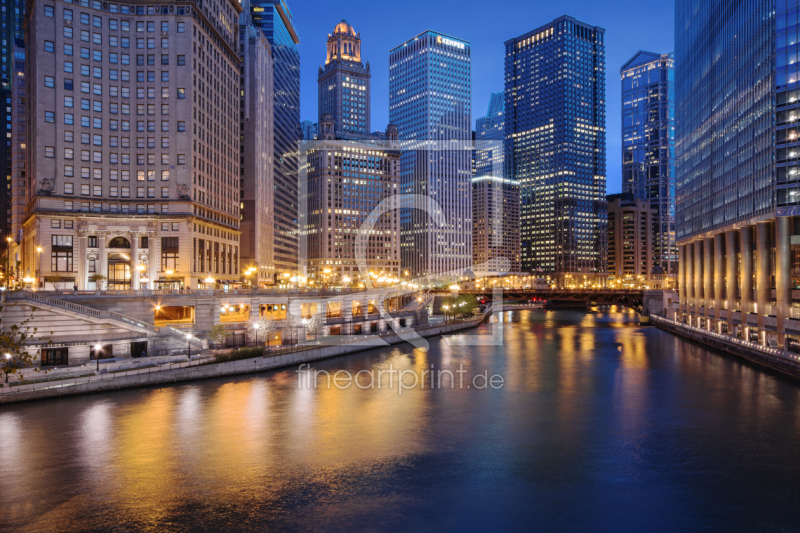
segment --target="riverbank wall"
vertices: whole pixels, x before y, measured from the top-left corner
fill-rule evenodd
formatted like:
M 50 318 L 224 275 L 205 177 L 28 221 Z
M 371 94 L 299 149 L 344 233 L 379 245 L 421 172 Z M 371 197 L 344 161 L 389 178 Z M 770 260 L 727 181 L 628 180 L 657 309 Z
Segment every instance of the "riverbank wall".
M 725 352 L 729 354 L 746 360 L 759 366 L 789 375 L 795 378 L 800 378 L 800 354 L 791 353 L 749 342 L 684 324 L 662 317 L 653 315 L 651 318 L 652 324 L 659 328 Z
M 405 342 L 408 334 L 401 332 L 402 336 L 393 332 L 368 337 L 361 341 L 321 346 L 279 355 L 267 355 L 255 358 L 221 363 L 212 363 L 155 372 L 143 371 L 115 377 L 111 379 L 97 379 L 97 375 L 76 379 L 71 382 L 34 389 L 0 395 L 0 404 L 4 404 L 107 391 L 174 383 L 268 371 L 283 368 L 297 367 L 302 364 Z M 431 337 L 453 333 L 479 326 L 491 314 L 491 310 L 473 319 L 420 328 L 415 330 L 420 337 Z

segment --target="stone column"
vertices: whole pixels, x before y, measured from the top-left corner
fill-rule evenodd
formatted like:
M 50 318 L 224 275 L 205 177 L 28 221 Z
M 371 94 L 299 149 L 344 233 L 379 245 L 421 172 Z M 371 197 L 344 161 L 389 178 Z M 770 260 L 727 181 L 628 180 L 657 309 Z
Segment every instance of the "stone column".
M 693 243 L 694 249 L 694 282 L 696 315 L 700 317 L 700 306 L 704 304 L 704 300 L 705 296 L 703 292 L 703 240 L 698 240 Z
M 98 232 L 99 257 L 96 263 L 97 269 L 96 267 L 97 273 L 101 274 L 106 277 L 104 284 L 104 288 L 108 288 L 109 279 L 107 278 L 108 274 L 108 269 L 106 247 L 107 232 L 103 231 L 104 232 Z M 96 288 L 100 285 L 101 284 L 97 283 Z
M 689 305 L 693 305 L 694 299 L 694 283 L 693 272 L 694 268 L 693 255 L 693 244 L 690 242 L 684 246 L 685 250 L 685 282 L 687 298 L 686 305 L 686 312 L 688 313 L 689 309 Z
M 714 304 L 716 311 L 716 315 L 717 325 L 716 332 L 720 333 L 719 324 L 723 310 L 723 291 L 726 265 L 725 264 L 723 251 L 724 249 L 724 242 L 725 234 L 719 233 L 714 236 L 714 284 Z
M 768 306 L 771 301 L 770 264 L 770 228 L 769 223 L 758 223 L 756 226 L 756 246 L 757 254 L 756 277 L 756 293 L 758 310 L 758 326 L 760 331 L 764 330 L 765 317 L 768 313 Z M 765 343 L 765 339 L 761 338 L 762 344 Z
M 148 287 L 155 290 L 155 282 L 157 275 L 157 270 L 158 260 L 155 254 L 155 246 L 156 232 L 151 231 L 147 233 L 148 239 Z
M 726 257 L 727 261 L 726 284 L 726 298 L 728 302 L 728 316 L 727 318 L 729 335 L 734 336 L 733 310 L 737 308 L 736 302 L 738 301 L 738 290 L 737 273 L 738 265 L 736 253 L 737 248 L 736 244 L 737 234 L 735 230 L 726 232 Z
M 88 290 L 88 255 L 87 251 L 88 245 L 88 236 L 85 231 L 77 231 L 78 243 L 78 254 L 77 258 L 74 258 L 74 263 L 78 265 L 76 276 L 76 283 L 78 286 L 79 290 Z M 41 264 L 41 257 L 38 258 Z M 73 288 L 71 287 L 67 287 L 68 290 Z
M 748 226 L 740 229 L 740 244 L 741 266 L 741 282 L 740 286 L 741 294 L 741 306 L 743 318 L 743 325 L 746 325 L 746 319 L 745 314 L 753 311 L 753 263 L 752 259 L 753 235 L 753 226 Z
M 715 268 L 713 244 L 713 237 L 703 239 L 703 248 L 704 252 L 703 261 L 703 292 L 704 296 L 703 300 L 705 308 L 705 316 L 708 318 L 712 317 L 711 309 L 714 304 L 714 292 L 713 277 Z M 707 329 L 708 327 L 708 319 L 707 321 Z
M 140 263 L 139 258 L 139 241 L 138 232 L 130 232 L 129 235 L 131 242 L 131 288 L 134 290 L 139 290 L 139 280 L 141 273 L 138 269 Z
M 686 277 L 686 256 L 685 245 L 679 245 L 678 250 L 679 260 L 678 269 L 679 301 L 680 301 L 679 309 L 682 310 L 687 304 Z
M 775 221 L 776 270 L 776 289 L 777 341 L 779 349 L 786 350 L 786 344 L 784 320 L 788 318 L 792 301 L 791 294 L 791 247 L 792 217 L 777 217 Z

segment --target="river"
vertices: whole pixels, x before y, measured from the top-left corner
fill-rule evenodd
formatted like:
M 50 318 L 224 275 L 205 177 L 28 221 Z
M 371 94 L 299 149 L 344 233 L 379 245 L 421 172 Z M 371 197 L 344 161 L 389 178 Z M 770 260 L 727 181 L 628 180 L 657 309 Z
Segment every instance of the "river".
M 358 386 L 328 387 L 326 374 L 300 375 L 294 369 L 166 386 L 102 393 L 0 407 L 0 531 L 205 531 L 364 530 L 450 531 L 479 529 L 545 531 L 800 531 L 800 384 L 651 327 L 640 327 L 634 313 L 613 308 L 596 312 L 536 310 L 505 312 L 468 335 L 503 331 L 503 345 L 467 346 L 435 337 L 428 353 L 405 344 L 314 363 L 315 370 L 362 372 Z M 466 387 L 444 375 L 442 386 L 393 387 L 365 385 L 369 370 L 408 370 L 421 377 L 433 364 L 434 371 L 464 369 Z M 475 375 L 497 376 L 490 387 Z

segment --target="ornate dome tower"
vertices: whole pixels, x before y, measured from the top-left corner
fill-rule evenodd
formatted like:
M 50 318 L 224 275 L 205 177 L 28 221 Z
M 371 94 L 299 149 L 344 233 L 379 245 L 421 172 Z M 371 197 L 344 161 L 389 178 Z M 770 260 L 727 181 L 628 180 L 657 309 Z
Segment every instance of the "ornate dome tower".
M 349 23 L 343 20 L 334 27 L 334 32 L 328 35 L 326 65 L 337 59 L 361 63 L 361 41 L 360 36 Z

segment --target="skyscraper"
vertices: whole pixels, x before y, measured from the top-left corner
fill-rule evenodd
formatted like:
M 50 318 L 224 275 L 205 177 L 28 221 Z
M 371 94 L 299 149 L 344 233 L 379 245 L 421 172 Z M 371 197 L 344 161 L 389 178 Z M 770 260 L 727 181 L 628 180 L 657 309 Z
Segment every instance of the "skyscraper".
M 562 16 L 547 24 L 506 42 L 505 69 L 505 156 L 506 174 L 521 183 L 521 233 L 522 267 L 524 271 L 554 274 L 557 279 L 574 278 L 601 281 L 606 270 L 607 229 L 605 107 L 605 49 L 603 28 L 588 25 L 568 16 Z
M 240 39 L 243 56 L 241 75 L 243 81 L 240 94 L 240 145 L 240 161 L 242 168 L 240 184 L 241 230 L 240 252 L 242 269 L 246 280 L 257 286 L 275 283 L 274 237 L 275 219 L 274 140 L 273 62 L 271 46 L 261 30 L 252 25 L 250 12 L 242 12 L 240 16 Z
M 504 176 L 504 99 L 503 92 L 491 94 L 487 115 L 476 120 L 476 134 L 474 155 L 474 175 L 472 181 L 473 221 L 473 271 L 477 276 L 502 274 L 508 272 L 520 272 L 520 182 Z
M 675 19 L 676 111 L 677 236 L 679 248 L 680 321 L 700 328 L 783 350 L 800 351 L 800 317 L 791 290 L 800 288 L 800 161 L 797 121 L 800 116 L 800 87 L 796 62 L 798 21 L 796 0 L 758 0 L 746 3 L 706 0 L 678 0 Z
M 4 142 L 0 150 L 0 176 L 3 186 L 0 195 L 0 233 L 5 244 L 5 238 L 13 232 L 12 209 L 12 189 L 14 185 L 12 181 L 12 120 L 13 106 L 12 87 L 14 72 L 24 72 L 24 33 L 23 22 L 25 17 L 27 1 L 22 0 L 3 0 L 0 16 L 0 46 L 2 61 L 0 65 L 0 103 L 6 108 L 4 113 L 0 113 L 0 129 Z M 19 236 L 18 232 L 11 236 L 15 243 L 19 243 Z M 24 93 L 24 79 L 21 86 Z M 24 99 L 24 94 L 18 96 Z M 23 57 L 16 57 L 21 53 Z M 17 113 L 24 112 L 18 109 Z
M 291 12 L 284 0 L 251 0 L 250 9 L 254 25 L 260 28 L 272 46 L 273 66 L 274 128 L 275 202 L 275 275 L 288 277 L 297 272 L 298 258 L 298 144 L 302 137 L 300 126 L 300 56 L 297 46 L 299 39 L 293 25 Z
M 675 176 L 674 103 L 674 61 L 672 53 L 661 54 L 639 51 L 620 69 L 622 88 L 622 181 L 623 191 L 632 193 L 635 198 L 645 200 L 658 212 L 658 219 L 655 223 L 653 245 L 653 266 L 662 268 L 665 273 L 677 274 L 677 246 L 675 238 Z
M 444 222 L 442 226 L 435 224 L 427 212 L 404 205 L 401 216 L 402 243 L 401 248 L 402 266 L 412 276 L 425 276 L 450 271 L 466 271 L 472 264 L 471 139 L 471 50 L 468 42 L 431 31 L 425 31 L 390 51 L 390 122 L 398 126 L 401 140 L 401 181 L 404 194 L 424 195 L 441 205 Z
M 94 274 L 105 276 L 108 289 L 177 288 L 213 287 L 221 279 L 238 279 L 240 234 L 239 189 L 239 34 L 237 22 L 241 7 L 238 1 L 209 2 L 201 8 L 166 1 L 160 7 L 96 2 L 89 5 L 35 0 L 27 17 L 26 64 L 26 166 L 29 204 L 24 226 L 23 267 L 41 282 L 49 275 L 61 276 L 64 284 L 82 289 L 95 288 Z M 202 22 L 211 12 L 232 24 L 209 25 Z
M 343 19 L 328 36 L 325 66 L 319 66 L 318 79 L 318 123 L 321 123 L 321 117 L 327 113 L 333 116 L 335 135 L 341 138 L 345 135 L 367 135 L 370 131 L 370 66 L 368 61 L 365 66 L 361 58 L 361 35 Z

